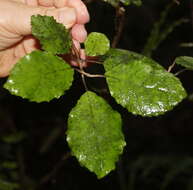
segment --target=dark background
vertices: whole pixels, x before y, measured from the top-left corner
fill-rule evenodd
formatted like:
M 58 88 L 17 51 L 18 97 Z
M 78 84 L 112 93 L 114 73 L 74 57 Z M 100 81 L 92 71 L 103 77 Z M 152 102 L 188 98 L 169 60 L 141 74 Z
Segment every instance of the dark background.
M 62 97 L 49 103 L 33 103 L 18 97 L 11 95 L 2 87 L 6 79 L 0 79 L 0 136 L 2 137 L 19 131 L 24 133 L 26 137 L 21 142 L 8 144 L 0 140 L 0 161 L 10 160 L 18 162 L 18 179 L 21 184 L 20 189 L 25 190 L 35 189 L 50 190 L 110 189 L 131 190 L 160 189 L 169 177 L 169 183 L 166 189 L 182 189 L 191 188 L 193 173 L 193 104 L 192 100 L 193 92 L 193 73 L 189 70 L 178 75 L 189 95 L 186 99 L 171 111 L 160 117 L 148 118 L 144 118 L 130 114 L 104 92 L 99 90 L 100 93 L 110 102 L 114 109 L 118 110 L 121 114 L 123 119 L 123 129 L 126 139 L 127 145 L 115 171 L 111 172 L 108 176 L 98 181 L 96 176 L 80 166 L 76 159 L 69 155 L 69 149 L 65 139 L 65 135 L 68 113 L 76 103 L 78 99 L 84 91 L 84 87 L 78 74 L 75 75 L 75 80 L 70 90 Z M 143 49 L 154 23 L 159 19 L 160 13 L 171 0 L 144 0 L 141 7 L 132 6 L 126 7 L 125 20 L 124 26 L 121 37 L 117 45 L 118 48 L 132 50 L 140 53 Z M 176 27 L 174 31 L 165 39 L 153 53 L 153 58 L 166 68 L 173 63 L 175 57 L 182 55 L 193 56 L 193 48 L 189 47 L 181 47 L 180 43 L 192 42 L 192 34 L 193 30 L 192 19 L 193 10 L 192 9 L 191 0 L 180 1 L 180 5 L 175 5 L 171 10 L 165 22 L 169 24 L 181 18 L 188 18 L 189 22 Z M 90 23 L 86 26 L 89 33 L 93 31 L 105 33 L 112 40 L 116 34 L 115 29 L 115 8 L 108 4 L 100 1 L 94 1 L 87 4 L 91 18 Z M 88 84 L 91 88 L 98 88 L 105 89 L 103 81 L 99 80 L 95 81 L 91 80 L 87 80 Z M 9 170 L 2 170 L 8 182 L 16 180 L 10 175 Z M 87 70 L 102 70 L 101 66 L 92 66 Z M 149 168 L 149 174 L 145 176 L 144 171 L 148 172 Z M 177 67 L 174 72 L 182 68 Z

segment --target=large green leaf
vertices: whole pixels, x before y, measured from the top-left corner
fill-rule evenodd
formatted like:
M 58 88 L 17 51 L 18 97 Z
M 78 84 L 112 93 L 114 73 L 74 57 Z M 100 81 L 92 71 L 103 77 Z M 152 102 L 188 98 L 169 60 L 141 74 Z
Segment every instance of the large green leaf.
M 71 37 L 69 32 L 65 27 L 65 26 L 61 24 L 56 22 L 54 18 L 49 16 L 45 16 L 37 15 L 38 16 L 33 16 L 31 17 L 32 33 L 37 39 L 39 39 L 43 49 L 54 54 L 62 54 L 69 53 L 72 45 L 72 42 Z
M 185 56 L 181 56 L 179 57 L 178 57 L 175 59 L 175 63 L 180 65 L 184 67 L 189 70 L 193 70 L 193 57 Z
M 93 32 L 89 34 L 84 44 L 85 44 L 85 49 L 86 55 L 91 56 L 96 56 L 103 55 L 109 50 L 110 46 L 110 42 L 109 40 L 104 34 L 96 32 Z
M 168 72 L 161 66 L 149 58 L 143 56 L 136 53 L 124 50 L 115 49 L 111 49 L 108 54 L 104 65 L 106 73 L 105 73 L 110 91 L 111 95 L 115 98 L 117 102 L 134 114 L 145 116 L 156 116 L 162 114 L 171 109 L 176 105 L 184 98 L 186 97 L 186 93 L 179 80 L 172 74 Z
M 7 81 L 4 86 L 7 89 L 13 94 L 25 98 L 29 99 L 31 101 L 41 102 L 44 101 L 49 101 L 54 98 L 58 98 L 65 93 L 63 92 L 70 88 L 73 78 L 73 69 L 66 63 L 60 58 L 49 53 L 39 51 L 35 51 L 30 54 L 24 57 L 16 64 L 11 73 Z
M 119 154 L 121 154 L 125 145 L 124 138 L 121 129 L 121 118 L 118 112 L 114 111 L 103 99 L 92 92 L 86 92 L 80 99 L 77 104 L 70 113 L 68 121 L 67 140 L 72 151 L 82 165 L 86 167 L 91 171 L 95 173 L 99 177 L 97 178 L 102 178 L 115 168 L 115 163 L 118 159 Z

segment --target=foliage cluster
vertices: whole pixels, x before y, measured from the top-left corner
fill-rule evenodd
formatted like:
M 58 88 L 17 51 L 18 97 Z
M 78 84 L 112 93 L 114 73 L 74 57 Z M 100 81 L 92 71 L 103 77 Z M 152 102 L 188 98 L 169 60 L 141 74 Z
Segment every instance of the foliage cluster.
M 23 57 L 16 65 L 13 69 L 4 86 L 11 94 L 18 96 L 33 102 L 48 102 L 65 94 L 73 86 L 73 75 L 79 73 L 84 87 L 84 92 L 78 101 L 75 107 L 70 111 L 67 123 L 67 129 L 66 133 L 67 141 L 73 155 L 76 157 L 80 164 L 96 174 L 98 178 L 102 178 L 114 170 L 119 157 L 123 152 L 126 143 L 122 129 L 122 119 L 120 113 L 112 108 L 105 99 L 96 92 L 90 89 L 87 84 L 86 78 L 105 78 L 108 87 L 110 96 L 115 99 L 115 102 L 134 115 L 138 115 L 144 117 L 149 117 L 160 116 L 171 110 L 187 97 L 187 93 L 176 74 L 170 73 L 175 64 L 185 67 L 186 70 L 193 70 L 193 58 L 186 56 L 177 57 L 173 64 L 167 70 L 157 62 L 150 58 L 152 53 L 158 46 L 173 30 L 177 26 L 187 21 L 186 19 L 181 19 L 173 23 L 160 34 L 160 29 L 164 23 L 171 6 L 168 6 L 162 14 L 160 21 L 155 24 L 142 54 L 122 49 L 110 48 L 110 44 L 109 40 L 104 34 L 96 32 L 90 33 L 84 44 L 86 59 L 81 58 L 71 39 L 70 32 L 63 25 L 56 22 L 53 17 L 34 15 L 31 20 L 33 34 L 40 42 L 42 50 L 35 51 Z M 6 176 L 1 176 L 0 187 L 4 190 L 12 190 L 20 188 L 16 182 L 19 177 L 17 170 L 17 164 L 13 161 L 3 163 L 1 169 L 10 170 L 11 178 L 13 182 L 7 183 Z M 147 157 L 141 157 L 131 166 L 132 174 L 130 181 L 130 187 L 134 190 L 133 186 L 135 175 L 141 167 L 149 164 L 149 168 L 144 170 L 143 177 L 147 177 L 156 167 L 162 166 L 160 159 L 155 159 L 155 165 L 150 165 Z M 85 63 L 89 64 L 93 63 L 103 65 L 104 73 L 100 73 L 94 74 L 86 72 L 83 66 Z M 120 11 L 120 3 L 127 5 L 141 5 L 141 0 L 128 0 L 126 1 L 106 0 Z M 175 170 L 171 169 L 166 176 L 161 188 L 164 189 L 176 174 L 182 171 L 179 169 Z M 4 137 L 5 143 L 12 144 L 22 141 L 25 137 L 25 135 L 15 132 L 16 140 L 7 143 Z M 77 62 L 78 67 L 71 67 L 65 57 L 68 53 L 71 59 Z M 185 158 L 185 167 L 182 162 L 182 169 L 187 168 L 188 161 Z M 166 164 L 170 165 L 170 160 Z

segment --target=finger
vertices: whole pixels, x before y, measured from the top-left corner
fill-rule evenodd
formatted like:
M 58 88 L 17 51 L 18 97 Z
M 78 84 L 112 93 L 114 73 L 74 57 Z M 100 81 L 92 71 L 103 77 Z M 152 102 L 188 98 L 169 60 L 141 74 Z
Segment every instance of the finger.
M 76 9 L 77 15 L 77 23 L 80 24 L 84 24 L 90 21 L 88 20 L 90 19 L 89 16 L 87 9 L 83 2 L 80 0 L 68 0 L 67 5 Z
M 36 39 L 31 36 L 26 36 L 23 40 L 23 47 L 25 51 L 25 54 L 28 54 L 35 50 L 36 50 L 40 48 L 38 43 Z
M 71 32 L 73 39 L 74 39 L 81 43 L 84 42 L 87 36 L 87 32 L 84 26 L 84 25 L 79 24 L 75 24 L 72 28 Z
M 67 5 L 67 0 L 54 0 L 54 6 L 58 8 L 61 8 Z
M 26 3 L 25 4 L 33 6 L 38 6 L 38 4 L 37 0 L 22 0 Z
M 2 9 L 0 15 L 3 15 L 3 19 L 1 23 L 1 25 L 5 26 L 6 27 L 8 31 L 13 31 L 13 33 L 16 33 L 20 35 L 27 35 L 31 34 L 31 16 L 34 15 L 40 14 L 41 15 L 53 16 L 57 21 L 63 24 L 68 28 L 72 27 L 76 22 L 76 13 L 74 9 L 66 7 L 57 9 L 55 8 L 36 7 L 32 6 L 28 6 L 24 4 L 20 3 L 4 1 L 2 1 L 1 6 L 7 7 L 5 8 L 7 9 Z M 5 5 L 2 3 L 6 3 Z
M 8 49 L 7 49 L 3 51 L 0 51 L 0 77 L 5 77 L 9 75 L 10 71 L 13 67 L 16 62 L 17 62 L 18 58 L 14 56 L 14 49 L 12 48 Z
M 78 53 L 80 49 L 80 44 L 78 40 L 77 42 L 74 38 L 73 40 L 73 44 L 75 47 L 77 51 Z
M 71 65 L 74 66 L 79 66 L 79 64 L 77 60 L 79 60 L 80 48 L 80 43 L 77 41 L 73 39 L 73 43 L 72 54 L 75 56 L 72 56 L 76 59 L 71 59 L 70 62 Z
M 50 7 L 54 6 L 54 0 L 37 0 L 38 4 L 38 5 Z

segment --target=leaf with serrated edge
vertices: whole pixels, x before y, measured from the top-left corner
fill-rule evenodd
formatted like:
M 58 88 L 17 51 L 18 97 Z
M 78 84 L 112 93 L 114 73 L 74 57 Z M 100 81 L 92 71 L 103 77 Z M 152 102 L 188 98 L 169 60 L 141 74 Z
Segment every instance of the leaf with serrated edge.
M 185 56 L 179 56 L 181 57 L 177 57 L 175 60 L 175 63 L 184 67 L 189 70 L 193 70 L 193 57 Z
M 86 55 L 91 56 L 96 56 L 103 55 L 109 50 L 110 46 L 110 42 L 107 37 L 103 34 L 101 33 L 93 32 L 89 34 L 85 42 L 84 41 Z
M 64 54 L 69 53 L 71 49 L 72 43 L 71 37 L 69 32 L 65 27 L 63 24 L 57 23 L 55 19 L 54 18 L 50 16 L 45 16 L 37 15 L 31 17 L 32 33 L 39 41 L 40 39 L 40 45 L 41 43 L 43 49 L 54 54 Z
M 110 92 L 117 102 L 134 114 L 144 116 L 155 116 L 160 115 L 170 110 L 186 97 L 186 92 L 178 78 L 177 78 L 172 74 L 168 72 L 160 65 L 151 59 L 130 51 L 115 49 L 111 49 L 108 53 L 107 58 L 104 63 L 106 73 L 105 73 Z
M 70 113 L 68 121 L 67 140 L 73 154 L 79 160 L 80 164 L 88 168 L 88 169 L 96 174 L 98 178 L 102 178 L 115 168 L 115 163 L 122 152 L 125 145 L 124 137 L 122 133 L 121 128 L 122 124 L 120 114 L 112 109 L 103 99 L 92 92 L 89 91 L 82 95 L 77 104 Z
M 63 60 L 63 59 L 46 52 L 39 51 L 35 51 L 25 56 L 16 64 L 11 73 L 7 81 L 4 86 L 7 89 L 13 94 L 36 102 L 49 101 L 54 98 L 58 98 L 63 95 L 65 91 L 69 89 L 72 83 L 74 70 L 67 64 Z

